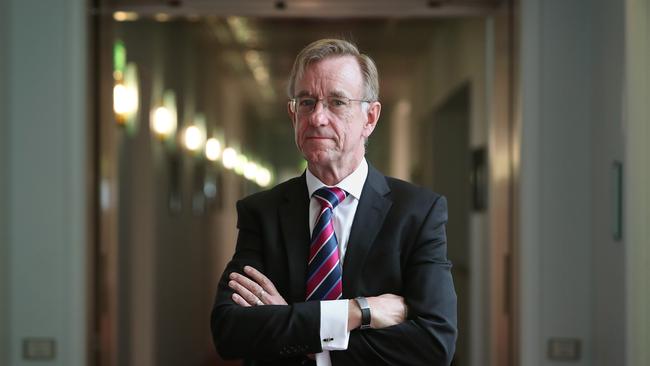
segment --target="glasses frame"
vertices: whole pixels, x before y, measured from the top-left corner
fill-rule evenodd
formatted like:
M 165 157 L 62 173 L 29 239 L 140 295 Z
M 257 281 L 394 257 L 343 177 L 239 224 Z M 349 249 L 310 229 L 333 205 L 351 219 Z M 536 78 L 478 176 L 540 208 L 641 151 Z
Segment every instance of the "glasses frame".
M 373 102 L 369 100 L 359 99 L 355 99 L 339 96 L 331 96 L 323 98 L 317 98 L 305 96 L 301 97 L 294 97 L 289 99 L 290 107 L 291 111 L 297 115 L 304 116 L 312 114 L 316 109 L 318 102 L 322 104 L 324 109 L 326 109 L 332 113 L 336 115 L 336 112 L 335 112 L 329 108 L 329 103 L 327 101 L 328 98 L 347 100 L 348 103 L 352 102 L 369 103 Z M 298 111 L 298 100 L 302 98 L 309 99 L 313 99 L 315 102 L 312 108 L 309 112 L 302 113 Z

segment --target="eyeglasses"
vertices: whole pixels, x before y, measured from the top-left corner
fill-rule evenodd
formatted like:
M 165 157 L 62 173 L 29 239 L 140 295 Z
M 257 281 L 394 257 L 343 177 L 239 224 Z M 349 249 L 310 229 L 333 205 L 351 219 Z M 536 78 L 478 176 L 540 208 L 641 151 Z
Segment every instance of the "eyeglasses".
M 334 114 L 341 115 L 345 113 L 350 107 L 352 102 L 370 103 L 370 101 L 337 96 L 331 96 L 320 99 L 306 96 L 304 97 L 298 97 L 290 99 L 290 107 L 293 112 L 302 116 L 310 114 L 315 110 L 316 106 L 319 101 L 323 104 L 323 108 L 327 109 Z

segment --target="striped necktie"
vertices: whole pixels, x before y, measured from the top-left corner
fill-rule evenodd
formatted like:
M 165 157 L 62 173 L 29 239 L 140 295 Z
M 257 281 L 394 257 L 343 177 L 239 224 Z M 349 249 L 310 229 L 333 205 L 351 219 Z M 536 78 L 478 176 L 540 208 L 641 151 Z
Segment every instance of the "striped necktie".
M 308 274 L 306 294 L 306 300 L 336 300 L 342 296 L 342 273 L 337 240 L 334 230 L 332 219 L 334 208 L 348 196 L 347 192 L 337 187 L 323 187 L 314 192 L 313 196 L 318 199 L 321 208 L 312 233 L 308 266 Z

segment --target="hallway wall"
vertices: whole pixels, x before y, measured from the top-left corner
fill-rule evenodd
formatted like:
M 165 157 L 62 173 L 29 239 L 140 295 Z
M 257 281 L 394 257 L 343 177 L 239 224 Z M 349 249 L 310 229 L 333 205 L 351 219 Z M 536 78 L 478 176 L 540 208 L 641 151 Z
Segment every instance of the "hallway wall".
M 6 59 L 3 52 L 3 57 L 0 57 L 0 364 L 4 365 L 8 364 L 8 352 L 7 348 L 9 332 L 8 319 L 8 303 L 9 299 L 8 286 L 9 281 L 8 277 L 9 273 L 8 266 L 8 226 L 7 222 L 8 218 L 7 210 L 8 188 L 7 184 L 8 176 L 8 135 L 9 131 L 8 126 L 7 104 L 6 102 L 8 93 L 6 89 L 7 81 L 7 70 Z M 4 1 L 0 1 L 0 50 L 4 50 L 8 49 L 8 3 Z
M 611 163 L 622 156 L 622 75 L 623 5 L 605 1 L 528 0 L 522 2 L 522 100 L 523 114 L 521 203 L 522 225 L 521 301 L 522 335 L 521 365 L 552 365 L 558 362 L 548 357 L 549 341 L 553 338 L 570 338 L 580 341 L 580 356 L 575 365 L 603 365 L 620 364 L 624 357 L 624 245 L 612 239 L 610 222 L 613 205 Z
M 588 39 L 590 20 L 578 2 L 569 4 L 561 1 L 524 1 L 522 23 L 523 118 L 521 211 L 522 215 L 522 317 L 523 333 L 522 365 L 551 365 L 545 351 L 547 343 L 552 337 L 575 338 L 581 342 L 584 355 L 578 365 L 591 365 L 591 340 L 589 290 L 592 285 L 590 275 L 591 268 L 589 256 L 591 236 L 589 230 L 590 194 L 589 167 L 591 163 L 589 131 L 589 102 L 591 86 L 585 65 L 589 60 Z
M 0 179 L 0 220 L 3 246 L 0 253 L 2 259 L 0 280 L 10 282 L 1 286 L 0 329 L 8 334 L 8 342 L 2 339 L 0 353 L 8 357 L 0 363 L 15 366 L 32 364 L 22 358 L 23 339 L 30 337 L 47 337 L 56 341 L 55 358 L 38 364 L 74 366 L 86 365 L 86 238 L 87 230 L 85 157 L 86 153 L 86 1 L 46 2 L 31 0 L 9 0 L 2 2 L 0 10 L 2 61 L 0 65 L 0 111 L 3 123 L 0 132 Z
M 592 161 L 591 176 L 592 188 L 591 197 L 594 207 L 591 214 L 593 256 L 592 257 L 593 291 L 591 295 L 591 301 L 593 305 L 592 321 L 593 327 L 593 366 L 606 366 L 626 363 L 625 346 L 626 342 L 625 329 L 626 310 L 625 299 L 625 266 L 626 240 L 617 241 L 612 237 L 614 214 L 616 209 L 613 194 L 613 161 L 624 161 L 623 113 L 623 82 L 625 61 L 624 2 L 614 2 L 607 0 L 592 0 L 592 10 L 593 24 L 591 32 L 592 41 L 591 54 L 592 62 L 591 73 L 592 77 L 591 136 L 593 142 L 591 148 Z M 624 170 L 630 165 L 626 162 Z
M 650 113 L 650 74 L 648 67 L 650 63 L 650 0 L 627 0 L 625 14 L 626 25 L 625 50 L 626 65 L 625 86 L 625 155 L 627 166 L 624 173 L 625 181 L 625 215 L 628 219 L 624 231 L 627 242 L 626 257 L 627 308 L 626 329 L 627 340 L 626 346 L 629 365 L 650 365 L 650 281 L 650 227 L 647 222 L 650 217 L 650 150 L 648 143 L 650 136 L 650 124 L 648 120 Z

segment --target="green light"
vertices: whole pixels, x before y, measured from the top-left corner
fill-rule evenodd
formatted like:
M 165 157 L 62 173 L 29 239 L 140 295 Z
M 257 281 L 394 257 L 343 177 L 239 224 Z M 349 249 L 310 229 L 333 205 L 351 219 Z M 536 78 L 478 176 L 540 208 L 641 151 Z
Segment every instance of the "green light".
M 299 165 L 298 166 L 298 170 L 299 172 L 303 172 L 307 169 L 308 165 L 308 164 L 307 160 L 302 159 Z
M 126 67 L 126 49 L 123 41 L 117 40 L 114 45 L 113 55 L 114 61 L 114 71 L 118 71 L 123 73 Z

